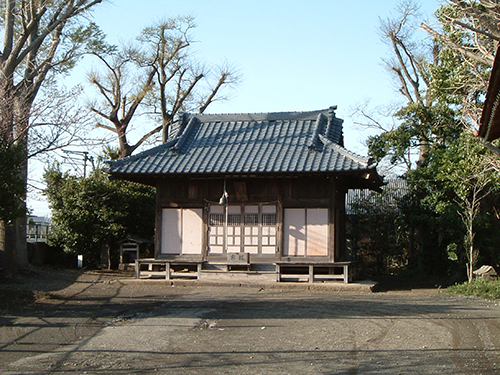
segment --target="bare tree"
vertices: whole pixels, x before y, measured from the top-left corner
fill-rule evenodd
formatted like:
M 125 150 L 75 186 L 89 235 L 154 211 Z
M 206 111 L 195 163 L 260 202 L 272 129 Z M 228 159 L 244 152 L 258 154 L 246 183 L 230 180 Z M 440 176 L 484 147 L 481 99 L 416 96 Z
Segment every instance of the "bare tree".
M 381 134 L 367 139 L 371 154 L 380 159 L 388 156 L 392 163 L 404 163 L 408 169 L 412 169 L 411 159 L 417 155 L 416 171 L 406 174 L 416 181 L 412 202 L 415 207 L 421 207 L 422 196 L 429 196 L 436 200 L 443 199 L 432 191 L 439 191 L 441 184 L 448 184 L 448 177 L 434 185 L 427 177 L 445 157 L 440 151 L 449 149 L 464 132 L 464 124 L 468 127 L 478 118 L 486 89 L 490 70 L 499 35 L 498 26 L 500 8 L 497 1 L 450 0 L 436 11 L 437 23 L 420 23 L 417 3 L 412 0 L 402 0 L 398 6 L 396 17 L 382 20 L 380 30 L 382 38 L 390 48 L 391 57 L 384 62 L 406 103 L 392 114 L 396 120 L 387 127 L 363 108 L 359 111 L 367 122 Z M 450 189 L 459 197 L 460 213 L 468 232 L 465 242 L 469 243 L 469 268 L 474 263 L 473 228 L 472 224 L 479 209 L 479 202 L 487 191 L 487 186 L 481 186 L 476 178 L 469 186 L 462 175 Z M 409 218 L 409 233 L 410 239 L 409 260 L 420 268 L 425 249 L 440 246 L 441 233 L 434 239 L 435 243 L 429 246 L 432 230 L 415 216 Z M 472 161 L 472 155 L 460 154 L 465 165 L 470 163 L 480 164 L 481 154 L 478 160 Z M 450 176 L 457 167 L 455 162 L 445 174 Z M 468 186 L 467 193 L 460 195 L 461 186 Z M 419 28 L 427 33 L 418 35 Z M 428 181 L 431 188 L 424 189 Z
M 29 119 L 33 105 L 42 86 L 53 73 L 65 71 L 73 66 L 86 44 L 100 38 L 95 25 L 77 24 L 78 19 L 104 0 L 85 0 L 65 1 L 49 0 L 45 1 L 29 0 L 20 1 L 6 0 L 0 9 L 3 19 L 2 29 L 4 34 L 3 43 L 0 53 L 0 97 L 8 99 L 9 106 L 6 117 L 2 119 L 10 138 L 26 147 L 25 158 L 28 153 L 28 133 L 30 128 Z M 5 251 L 6 246 L 17 249 L 17 262 L 22 266 L 27 264 L 27 258 L 25 232 L 25 218 L 21 217 L 10 229 L 15 233 L 11 235 L 6 234 L 6 238 L 15 239 L 14 243 L 3 242 L 1 251 Z M 25 161 L 22 173 L 24 181 L 27 181 L 27 165 Z M 5 228 L 5 222 L 1 220 L 0 225 Z
M 487 87 L 490 71 L 500 35 L 500 6 L 497 1 L 491 0 L 472 1 L 468 0 L 450 0 L 436 11 L 436 21 L 419 22 L 419 6 L 415 0 L 403 0 L 398 4 L 395 17 L 381 20 L 380 31 L 382 39 L 391 48 L 391 57 L 384 60 L 387 69 L 396 82 L 397 88 L 407 102 L 407 108 L 418 108 L 422 115 L 438 101 L 459 105 L 462 116 L 462 124 L 471 129 L 478 123 L 481 113 L 484 94 Z M 421 116 L 419 120 L 423 126 L 419 126 L 420 133 L 413 135 L 414 141 L 410 146 L 418 152 L 417 167 L 425 165 L 431 143 L 437 139 L 433 138 L 432 123 L 425 126 L 426 116 Z M 369 124 L 386 134 L 398 128 L 399 122 L 382 128 L 373 115 L 364 109 L 358 112 L 364 120 L 363 125 Z M 411 153 L 397 155 L 408 168 L 411 168 L 410 157 Z M 425 36 L 416 34 L 419 28 L 432 38 L 426 41 Z
M 414 40 L 414 19 L 418 17 L 419 7 L 414 1 L 407 0 L 399 3 L 396 9 L 397 13 L 397 17 L 381 20 L 380 27 L 380 33 L 383 41 L 391 47 L 392 54 L 392 58 L 383 60 L 389 73 L 399 82 L 399 92 L 411 103 L 415 103 L 424 104 L 426 89 L 428 83 L 425 72 L 426 52 L 421 51 L 420 45 Z
M 432 103 L 429 87 L 428 64 L 436 60 L 438 49 L 436 45 L 431 46 L 423 44 L 421 40 L 414 39 L 415 21 L 419 16 L 419 7 L 414 0 L 405 0 L 398 4 L 396 17 L 381 20 L 380 29 L 382 40 L 391 47 L 392 57 L 384 60 L 386 68 L 398 84 L 398 91 L 406 98 L 408 105 L 413 105 L 424 109 L 429 107 Z M 430 139 L 429 126 L 422 126 L 420 132 L 415 135 L 416 141 L 415 146 L 419 149 L 417 166 L 424 166 L 427 161 Z M 407 168 L 411 168 L 410 160 L 411 148 L 408 148 L 406 157 L 404 158 Z
M 85 143 L 89 141 L 88 133 L 91 128 L 91 123 L 89 119 L 89 111 L 80 98 L 83 91 L 83 86 L 79 85 L 69 89 L 62 87 L 52 87 L 49 89 L 45 89 L 39 94 L 30 111 L 30 118 L 28 123 L 29 141 L 27 151 L 27 159 L 39 157 L 71 145 Z
M 96 71 L 90 72 L 89 77 L 90 82 L 97 88 L 103 100 L 102 104 L 96 102 L 91 105 L 91 110 L 101 118 L 111 122 L 112 127 L 98 120 L 96 124 L 99 127 L 116 133 L 119 144 L 119 157 L 122 158 L 132 154 L 132 152 L 144 142 L 147 138 L 142 139 L 134 145 L 130 145 L 127 136 L 128 131 L 132 120 L 145 96 L 152 89 L 155 70 L 151 67 L 145 71 L 140 69 L 137 64 L 133 55 L 137 52 L 125 49 L 121 53 L 111 56 L 111 58 L 107 58 L 103 55 L 95 54 L 99 60 L 103 63 L 106 69 L 106 73 L 102 74 Z M 139 75 L 136 77 L 131 76 L 131 69 L 137 74 L 138 72 L 143 73 L 145 77 Z
M 475 233 L 475 225 L 474 225 L 476 217 L 480 210 L 480 206 L 481 200 L 487 196 L 490 192 L 490 190 L 487 185 L 479 181 L 476 181 L 471 184 L 469 195 L 463 196 L 463 198 L 457 202 L 462 210 L 458 212 L 466 229 L 466 233 L 464 237 L 464 241 L 468 263 L 467 264 L 467 271 L 468 281 L 471 282 L 473 278 L 473 270 L 478 258 L 479 253 L 474 245 Z
M 464 237 L 464 243 L 467 260 L 467 272 L 469 283 L 473 278 L 473 270 L 478 258 L 479 252 L 475 245 L 475 230 L 476 218 L 480 212 L 481 208 L 481 202 L 493 191 L 494 186 L 498 184 L 498 162 L 491 157 L 492 155 L 488 152 L 484 155 L 478 152 L 480 148 L 476 141 L 471 134 L 467 133 L 465 137 L 466 142 L 463 143 L 460 151 L 465 155 L 471 155 L 469 160 L 460 160 L 457 164 L 456 169 L 449 176 L 451 183 L 456 186 L 455 190 L 457 195 L 456 202 L 459 208 L 458 213 L 461 218 L 466 230 Z
M 389 57 L 381 59 L 397 91 L 401 94 L 401 98 L 398 102 L 383 108 L 373 108 L 366 103 L 357 106 L 353 113 L 357 118 L 356 123 L 364 129 L 370 129 L 374 135 L 368 137 L 366 143 L 371 154 L 389 164 L 393 168 L 397 168 L 406 171 L 426 164 L 430 145 L 432 141 L 432 127 L 429 116 L 425 115 L 433 100 L 429 86 L 429 65 L 435 61 L 439 51 L 437 45 L 422 40 L 423 32 L 418 27 L 420 16 L 420 9 L 418 3 L 413 0 L 404 0 L 398 3 L 394 14 L 387 18 L 380 20 L 379 32 L 381 39 L 389 48 Z M 419 123 L 423 126 L 410 126 L 410 122 Z
M 110 56 L 96 55 L 103 64 L 107 73 L 104 75 L 94 72 L 90 75 L 91 82 L 98 90 L 102 99 L 101 103 L 94 103 L 91 108 L 100 118 L 111 122 L 113 126 L 97 121 L 98 126 L 117 134 L 119 146 L 119 158 L 129 156 L 140 146 L 160 132 L 164 143 L 167 139 L 171 128 L 180 112 L 188 110 L 196 110 L 202 114 L 213 101 L 225 99 L 220 93 L 222 88 L 237 83 L 238 77 L 233 68 L 227 65 L 212 70 L 192 58 L 190 48 L 193 42 L 189 32 L 195 27 L 193 17 L 178 17 L 161 22 L 143 30 L 139 39 L 141 47 L 124 47 L 120 52 Z M 132 120 L 146 113 L 153 119 L 160 117 L 159 125 L 148 128 L 135 144 L 130 145 L 127 136 Z
M 380 21 L 380 33 L 382 41 L 389 45 L 390 57 L 383 60 L 386 67 L 404 101 L 392 114 L 393 122 L 387 130 L 372 116 L 364 116 L 372 126 L 380 130 L 380 134 L 369 137 L 367 142 L 371 154 L 378 159 L 389 159 L 392 165 L 404 165 L 407 171 L 414 169 L 424 171 L 429 164 L 433 144 L 445 144 L 446 140 L 440 128 L 453 126 L 454 120 L 452 110 L 438 102 L 431 86 L 432 82 L 430 68 L 437 63 L 441 52 L 439 44 L 432 40 L 425 39 L 418 27 L 420 16 L 418 3 L 413 0 L 403 0 L 397 6 L 395 15 Z M 409 243 L 408 256 L 410 265 L 423 269 L 422 258 L 430 236 L 430 228 L 410 215 L 409 220 L 408 239 Z M 411 206 L 419 206 L 420 196 L 416 190 L 411 195 Z M 420 175 L 414 173 L 409 176 Z

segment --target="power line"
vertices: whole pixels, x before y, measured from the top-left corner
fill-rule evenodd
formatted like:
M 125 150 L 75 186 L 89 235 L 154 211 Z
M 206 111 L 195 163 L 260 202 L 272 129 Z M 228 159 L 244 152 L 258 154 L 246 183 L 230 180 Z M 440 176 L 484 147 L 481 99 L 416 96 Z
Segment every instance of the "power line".
M 86 175 L 87 167 L 87 163 L 89 160 L 92 165 L 93 165 L 93 157 L 89 156 L 89 152 L 87 151 L 82 151 L 66 150 L 62 150 L 64 153 L 69 154 L 82 155 L 83 157 L 83 176 L 85 179 Z M 75 159 L 71 157 L 68 155 L 69 156 L 63 159 L 68 160 L 70 160 L 70 164 L 74 166 L 76 170 L 79 166 L 75 163 Z

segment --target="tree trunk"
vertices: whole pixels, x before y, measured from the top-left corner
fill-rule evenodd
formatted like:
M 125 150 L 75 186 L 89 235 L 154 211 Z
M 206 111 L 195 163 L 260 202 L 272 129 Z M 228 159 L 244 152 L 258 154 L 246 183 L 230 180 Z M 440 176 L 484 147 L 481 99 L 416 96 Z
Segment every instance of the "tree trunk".
M 4 273 L 5 272 L 6 262 L 6 257 L 5 236 L 5 222 L 2 220 L 0 220 L 0 275 Z
M 22 216 L 18 217 L 14 222 L 14 236 L 13 240 L 16 251 L 16 259 L 17 265 L 21 268 L 27 267 L 28 265 L 27 243 L 26 239 L 27 211 L 26 203 L 28 187 L 28 134 L 27 130 L 29 126 L 29 109 L 33 105 L 32 101 L 24 101 L 25 95 L 21 95 L 22 100 L 16 101 L 16 105 L 15 112 L 17 116 L 17 120 L 14 127 L 14 132 L 16 143 L 20 143 L 23 147 L 24 157 L 20 172 L 20 175 L 24 184 L 23 195 L 20 201 Z
M 16 246 L 16 256 L 17 256 L 16 260 L 18 268 L 24 268 L 28 266 L 28 254 L 27 250 L 26 229 L 26 216 L 22 216 L 24 217 L 17 218 L 15 222 L 15 239 L 14 239 Z
M 116 131 L 118 135 L 119 145 L 119 149 L 118 154 L 120 159 L 127 157 L 131 155 L 134 149 L 128 144 L 128 141 L 126 135 L 126 127 L 124 126 L 116 126 Z
M 28 265 L 28 261 L 26 237 L 26 200 L 28 181 L 28 176 L 27 157 L 28 153 L 27 146 L 28 139 L 27 131 L 29 124 L 29 109 L 33 103 L 26 99 L 26 94 L 21 90 L 14 95 L 15 90 L 12 80 L 5 80 L 1 87 L 0 96 L 4 107 L 0 114 L 1 124 L 3 135 L 12 145 L 21 145 L 23 149 L 23 160 L 20 167 L 19 175 L 24 185 L 23 194 L 14 199 L 19 199 L 19 204 L 22 212 L 21 216 L 13 220 L 12 225 L 5 222 L 0 223 L 0 249 L 5 267 L 1 263 L 0 268 L 4 268 L 4 271 L 9 274 L 15 273 L 19 267 L 23 268 Z
M 17 267 L 15 241 L 15 227 L 12 225 L 7 225 L 4 220 L 0 220 L 0 271 L 3 275 L 8 277 L 13 275 L 17 272 Z
M 474 256 L 474 246 L 472 245 L 470 245 L 469 250 L 469 261 L 467 264 L 467 269 L 468 281 L 469 283 L 472 282 L 473 278 L 473 274 L 474 262 L 475 261 Z
M 3 257 L 5 260 L 5 270 L 8 275 L 16 272 L 18 268 L 24 268 L 28 266 L 28 257 L 26 235 L 26 217 L 24 214 L 23 216 L 15 219 L 12 224 L 6 226 L 5 222 L 0 220 L 0 269 L 4 269 L 2 259 Z
M 107 246 L 107 269 L 110 270 L 111 270 L 111 248 L 109 244 Z
M 416 230 L 414 225 L 411 221 L 408 230 L 408 265 L 410 268 L 416 263 L 415 261 L 416 257 L 415 244 L 415 230 Z

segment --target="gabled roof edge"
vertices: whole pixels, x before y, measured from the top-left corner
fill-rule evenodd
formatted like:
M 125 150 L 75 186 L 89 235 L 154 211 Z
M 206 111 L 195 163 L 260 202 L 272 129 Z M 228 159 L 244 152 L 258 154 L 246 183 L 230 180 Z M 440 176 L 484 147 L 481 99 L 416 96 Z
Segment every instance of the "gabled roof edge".
M 174 139 L 162 144 L 134 155 L 129 156 L 121 159 L 115 160 L 109 160 L 103 161 L 110 166 L 118 166 L 129 163 L 136 160 L 140 159 L 146 156 L 154 154 L 163 149 L 167 149 L 173 146 L 177 142 L 177 138 Z
M 363 164 L 368 168 L 373 166 L 373 159 L 367 157 L 363 157 L 350 151 L 339 145 L 331 141 L 324 136 L 319 133 L 319 138 L 326 148 L 330 148 L 339 153 L 361 164 Z

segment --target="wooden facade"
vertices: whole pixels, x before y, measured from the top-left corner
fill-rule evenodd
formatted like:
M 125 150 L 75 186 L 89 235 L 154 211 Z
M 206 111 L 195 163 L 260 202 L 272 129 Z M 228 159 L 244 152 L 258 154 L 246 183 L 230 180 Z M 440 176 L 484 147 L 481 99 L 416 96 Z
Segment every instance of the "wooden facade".
M 199 256 L 202 260 L 220 263 L 226 261 L 228 253 L 249 253 L 250 263 L 273 263 L 280 260 L 323 261 L 328 262 L 345 261 L 345 237 L 344 233 L 345 197 L 347 186 L 345 179 L 328 176 L 301 176 L 303 177 L 245 178 L 215 178 L 211 179 L 177 178 L 159 180 L 157 187 L 157 233 L 155 245 L 156 258 L 172 259 Z M 219 201 L 226 185 L 228 203 L 220 205 Z

